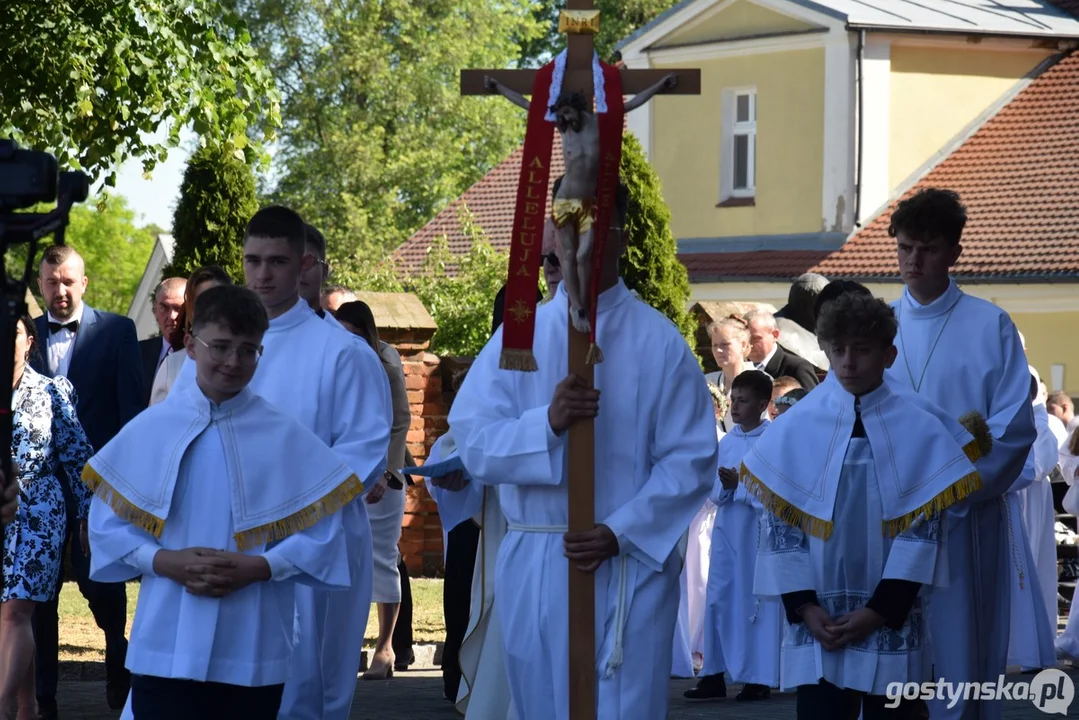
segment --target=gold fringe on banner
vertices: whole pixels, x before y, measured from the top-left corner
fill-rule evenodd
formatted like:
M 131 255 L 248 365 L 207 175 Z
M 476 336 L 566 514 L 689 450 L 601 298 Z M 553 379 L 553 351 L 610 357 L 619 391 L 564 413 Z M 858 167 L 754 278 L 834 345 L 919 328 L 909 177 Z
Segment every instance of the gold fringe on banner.
M 923 515 L 930 517 L 937 515 L 982 488 L 982 482 L 978 473 L 974 472 L 962 477 L 928 502 L 915 510 L 897 518 L 883 521 L 883 532 L 893 538 L 910 527 L 918 516 Z
M 306 507 L 282 519 L 254 528 L 233 534 L 239 551 L 285 538 L 308 529 L 323 519 L 338 511 L 361 494 L 364 489 L 363 482 L 354 474 L 346 478 L 344 482 L 325 496 Z
M 92 490 L 94 494 L 108 505 L 118 517 L 131 524 L 144 530 L 156 538 L 160 538 L 163 531 L 165 520 L 157 517 L 139 508 L 130 502 L 112 487 L 90 464 L 85 464 L 82 474 L 82 481 Z
M 833 522 L 814 517 L 792 505 L 770 490 L 760 479 L 755 476 L 742 464 L 740 468 L 740 480 L 752 494 L 758 498 L 766 510 L 789 525 L 799 527 L 806 533 L 824 540 L 828 540 L 833 532 Z
M 533 352 L 528 350 L 503 349 L 501 353 L 499 366 L 501 369 L 524 372 L 534 372 L 538 370 L 537 362 Z
M 604 359 L 602 351 L 597 344 L 593 343 L 592 342 L 586 355 L 585 363 L 589 365 L 596 365 L 602 363 Z

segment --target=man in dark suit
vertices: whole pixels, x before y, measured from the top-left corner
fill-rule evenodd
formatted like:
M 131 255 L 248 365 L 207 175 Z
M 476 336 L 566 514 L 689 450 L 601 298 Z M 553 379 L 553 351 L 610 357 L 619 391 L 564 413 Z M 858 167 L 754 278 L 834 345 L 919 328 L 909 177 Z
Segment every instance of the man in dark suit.
M 817 386 L 819 382 L 815 367 L 808 361 L 778 344 L 779 332 L 774 315 L 765 311 L 757 310 L 749 313 L 744 318 L 748 326 L 750 334 L 750 360 L 755 364 L 756 368 L 765 372 L 773 378 L 788 376 L 796 378 L 805 390 L 809 390 Z
M 153 311 L 160 335 L 139 342 L 142 373 L 143 397 L 143 407 L 148 406 L 154 378 L 158 369 L 167 356 L 174 351 L 170 341 L 179 321 L 183 308 L 186 279 L 178 277 L 163 279 L 155 290 L 153 297 Z
M 142 372 L 135 327 L 130 319 L 88 307 L 81 301 L 88 284 L 82 259 L 71 247 L 55 246 L 46 249 L 40 266 L 39 287 L 49 312 L 36 320 L 38 334 L 43 340 L 42 359 L 35 361 L 35 369 L 49 376 L 64 375 L 71 381 L 77 393 L 77 415 L 94 449 L 100 449 L 143 408 Z M 61 478 L 69 516 L 64 544 L 71 547 L 71 561 L 77 583 L 106 639 L 106 698 L 111 709 L 123 708 L 131 678 L 125 667 L 127 645 L 125 634 L 127 615 L 126 590 L 124 583 L 100 583 L 89 580 L 89 557 L 82 552 L 80 541 L 69 542 L 77 525 L 70 483 L 81 482 L 81 478 Z M 42 718 L 55 718 L 58 671 L 58 593 L 51 602 L 37 604 L 34 623 L 36 649 L 37 695 Z

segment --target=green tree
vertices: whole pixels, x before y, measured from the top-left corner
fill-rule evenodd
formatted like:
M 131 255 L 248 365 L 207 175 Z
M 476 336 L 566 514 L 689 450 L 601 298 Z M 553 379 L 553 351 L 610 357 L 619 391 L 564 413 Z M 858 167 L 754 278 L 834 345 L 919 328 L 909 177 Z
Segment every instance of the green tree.
M 602 59 L 609 60 L 613 55 L 616 46 L 620 41 L 676 4 L 680 0 L 596 0 L 595 5 L 601 12 L 599 33 L 595 39 L 596 50 Z M 521 62 L 526 65 L 536 65 L 547 60 L 565 47 L 565 36 L 557 31 L 559 10 L 565 7 L 565 0 L 541 0 L 534 9 L 536 20 L 544 25 L 544 32 L 537 37 L 520 43 L 521 49 Z
M 469 210 L 463 207 L 458 218 L 465 235 L 471 239 L 470 250 L 464 255 L 452 255 L 445 235 L 436 239 L 420 269 L 412 274 L 403 272 L 389 261 L 361 274 L 344 274 L 337 278 L 343 285 L 361 290 L 379 292 L 412 292 L 419 298 L 438 325 L 429 351 L 437 354 L 455 356 L 476 356 L 489 338 L 494 299 L 505 281 L 508 268 L 508 255 L 493 248 L 482 229 L 474 224 Z
M 83 258 L 89 283 L 84 299 L 87 304 L 105 311 L 126 315 L 148 262 L 156 237 L 150 229 L 136 227 L 134 214 L 122 196 L 112 195 L 107 198 L 91 199 L 85 204 L 72 206 L 65 232 L 65 243 L 77 251 Z M 9 272 L 21 274 L 26 258 L 26 245 L 21 245 L 8 250 L 7 259 Z M 47 310 L 35 281 L 31 281 L 31 287 L 42 310 Z M 40 242 L 35 264 L 40 261 L 41 248 L 51 243 L 51 235 Z M 35 211 L 46 212 L 53 208 L 42 206 Z
M 191 124 L 204 144 L 218 145 L 248 161 L 264 158 L 259 142 L 252 142 L 248 129 L 257 122 L 271 133 L 278 123 L 278 97 L 272 79 L 252 47 L 242 20 L 216 0 L 80 0 L 76 2 L 41 2 L 37 0 L 7 0 L 0 11 L 0 32 L 5 48 L 0 55 L 0 136 L 13 136 L 20 144 L 56 153 L 62 166 L 80 168 L 112 185 L 116 167 L 129 157 L 141 157 L 148 172 L 179 142 L 180 129 Z M 169 142 L 162 147 L 147 137 L 164 125 L 169 128 Z
M 462 98 L 459 94 L 459 70 L 470 67 L 508 67 L 518 59 L 520 43 L 540 32 L 529 0 L 380 0 L 232 0 L 249 23 L 254 41 L 283 90 L 281 144 L 274 159 L 276 182 L 262 189 L 269 198 L 293 206 L 327 236 L 330 257 L 339 268 L 360 267 L 392 250 L 509 153 L 521 140 L 525 118 L 522 110 L 496 98 Z
M 630 133 L 624 133 L 620 172 L 622 181 L 629 189 L 629 205 L 625 229 L 627 247 L 621 270 L 627 286 L 638 293 L 642 300 L 663 313 L 674 322 L 691 346 L 695 348 L 695 325 L 687 309 L 691 292 L 686 267 L 677 259 L 677 243 L 670 228 L 670 211 L 663 198 L 659 178 L 645 157 L 639 141 Z
M 207 148 L 198 151 L 190 158 L 181 184 L 180 197 L 173 218 L 174 255 L 171 264 L 164 269 L 163 275 L 188 277 L 197 267 L 208 264 L 219 264 L 235 279 L 242 278 L 242 247 L 246 224 L 258 209 L 254 177 L 250 167 L 222 149 Z

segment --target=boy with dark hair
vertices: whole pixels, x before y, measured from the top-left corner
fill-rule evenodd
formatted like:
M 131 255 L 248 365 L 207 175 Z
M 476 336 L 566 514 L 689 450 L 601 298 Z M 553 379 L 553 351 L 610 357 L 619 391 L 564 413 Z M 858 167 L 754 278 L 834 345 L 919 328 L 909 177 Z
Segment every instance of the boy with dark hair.
M 1019 335 L 1010 317 L 993 303 L 965 294 L 949 275 L 962 253 L 961 238 L 967 216 L 958 196 L 949 190 L 925 189 L 900 202 L 892 213 L 889 234 L 895 238 L 899 270 L 906 287 L 900 299 L 892 303 L 900 326 L 896 363 L 889 369 L 890 384 L 914 391 L 955 419 L 974 413 L 980 415 L 993 439 L 993 451 L 976 462 L 984 488 L 951 514 L 947 551 L 951 577 L 947 588 L 936 594 L 927 612 L 937 674 L 953 682 L 983 683 L 996 681 L 1006 671 L 1010 617 L 1009 603 L 1010 549 L 1007 540 L 1005 494 L 1020 475 L 1036 434 L 1029 394 L 1028 364 Z M 996 720 L 1004 709 L 1000 700 L 962 699 L 949 707 L 948 701 L 930 700 L 932 717 L 947 720 L 977 716 L 984 720 Z
M 943 423 L 904 393 L 894 393 L 884 381 L 885 370 L 895 359 L 896 318 L 885 302 L 859 293 L 846 293 L 825 304 L 816 328 L 827 349 L 835 379 L 811 391 L 751 449 L 741 465 L 741 479 L 765 506 L 755 586 L 759 594 L 782 598 L 788 624 L 781 652 L 781 687 L 798 690 L 798 720 L 844 720 L 910 717 L 912 706 L 884 707 L 888 684 L 928 680 L 929 662 L 921 586 L 943 584 L 945 566 L 938 563 L 944 533 L 942 511 L 976 491 L 982 484 L 966 453 Z
M 724 669 L 733 681 L 746 684 L 736 699 L 743 702 L 770 698 L 770 688 L 779 684 L 779 648 L 781 636 L 780 604 L 774 599 L 758 599 L 753 592 L 761 504 L 739 484 L 738 469 L 742 459 L 764 433 L 771 422 L 763 418 L 771 399 L 773 382 L 765 372 L 749 369 L 732 380 L 730 414 L 736 425 L 719 441 L 719 467 L 711 498 L 717 509 L 712 534 L 705 612 L 705 663 L 698 686 L 687 697 L 694 699 L 726 696 Z
M 256 294 L 237 286 L 218 286 L 199 295 L 185 349 L 195 365 L 195 382 L 137 416 L 86 465 L 82 479 L 95 491 L 90 514 L 92 577 L 104 581 L 124 581 L 143 575 L 127 659 L 133 679 L 125 717 L 181 718 L 276 717 L 290 668 L 296 582 L 337 590 L 349 587 L 350 571 L 339 509 L 363 492 L 363 483 L 318 437 L 247 388 L 256 369 L 269 319 Z
M 247 226 L 245 234 L 245 244 L 251 237 L 274 238 L 283 238 L 287 240 L 292 250 L 300 254 L 304 252 L 307 241 L 307 226 L 300 215 L 292 209 L 282 206 L 275 205 L 260 209 L 251 218 Z

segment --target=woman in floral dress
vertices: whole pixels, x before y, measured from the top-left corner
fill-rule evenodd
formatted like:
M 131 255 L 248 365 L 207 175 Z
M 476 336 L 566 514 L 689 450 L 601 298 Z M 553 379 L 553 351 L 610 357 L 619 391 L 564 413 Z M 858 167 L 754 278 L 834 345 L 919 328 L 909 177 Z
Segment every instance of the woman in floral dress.
M 29 357 L 38 348 L 34 322 L 26 315 L 17 324 L 12 406 L 13 416 L 12 458 L 16 468 L 21 500 L 14 522 L 5 528 L 3 554 L 3 585 L 0 609 L 0 712 L 6 713 L 15 697 L 18 701 L 18 720 L 37 718 L 34 664 L 34 645 L 31 620 L 36 603 L 50 600 L 56 587 L 61 567 L 61 549 L 66 527 L 65 503 L 58 474 L 64 472 L 77 502 L 81 526 L 80 539 L 87 546 L 85 523 L 92 495 L 80 479 L 83 467 L 93 452 L 76 416 L 74 389 L 65 377 L 50 379 L 30 369 Z

